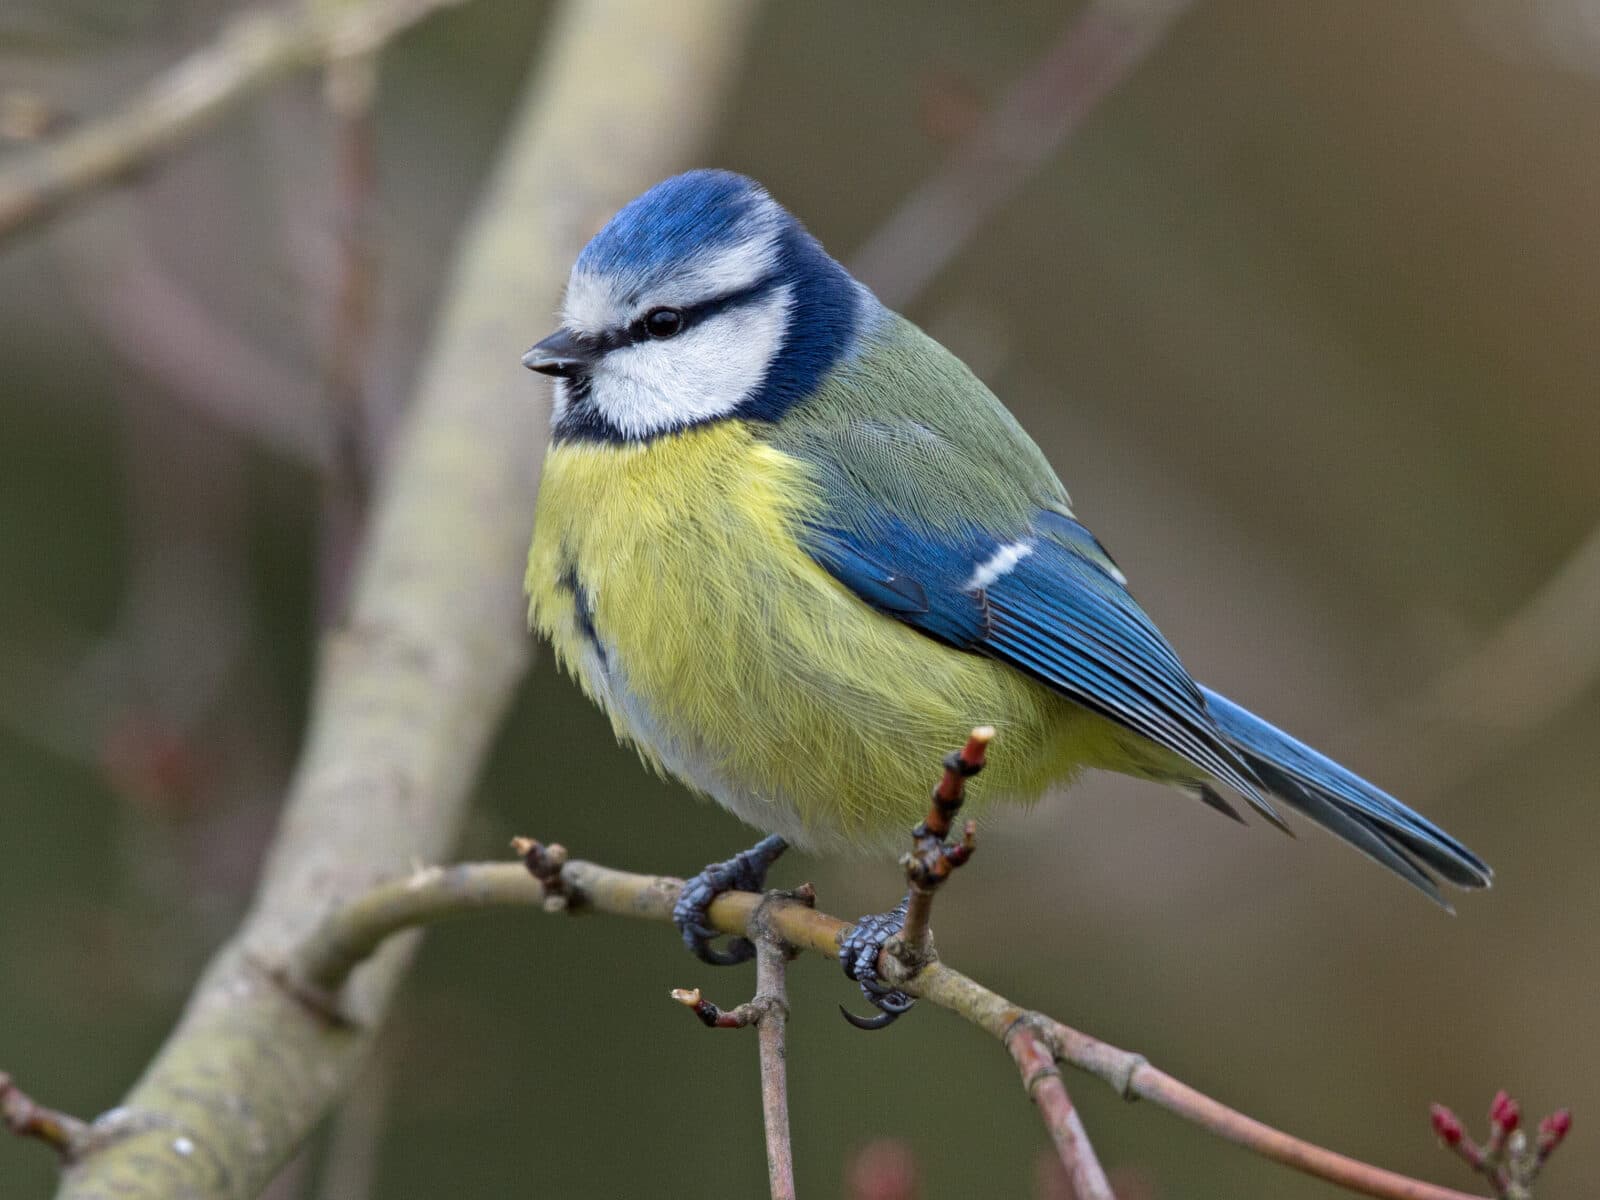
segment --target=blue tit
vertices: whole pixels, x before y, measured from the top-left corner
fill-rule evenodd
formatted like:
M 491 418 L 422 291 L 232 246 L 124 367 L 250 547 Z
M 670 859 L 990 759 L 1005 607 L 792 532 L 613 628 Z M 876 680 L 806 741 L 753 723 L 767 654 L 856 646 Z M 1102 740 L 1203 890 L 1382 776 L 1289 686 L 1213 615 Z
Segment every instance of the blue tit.
M 1235 817 L 1234 796 L 1276 825 L 1275 797 L 1443 904 L 1436 877 L 1465 888 L 1486 887 L 1492 872 L 1471 850 L 1399 801 L 1194 679 L 1129 591 L 1123 571 L 1081 522 L 1045 456 L 996 397 L 948 350 L 883 305 L 753 180 L 707 169 L 666 180 L 626 205 L 582 251 L 570 275 L 560 330 L 529 350 L 523 364 L 555 378 L 551 430 L 526 577 L 532 624 L 644 761 L 712 797 L 752 826 L 819 853 L 887 847 L 924 813 L 931 768 L 977 724 L 999 731 L 991 766 L 968 790 L 971 803 L 1029 802 L 1094 767 L 1173 785 Z M 769 837 L 746 885 L 783 842 Z

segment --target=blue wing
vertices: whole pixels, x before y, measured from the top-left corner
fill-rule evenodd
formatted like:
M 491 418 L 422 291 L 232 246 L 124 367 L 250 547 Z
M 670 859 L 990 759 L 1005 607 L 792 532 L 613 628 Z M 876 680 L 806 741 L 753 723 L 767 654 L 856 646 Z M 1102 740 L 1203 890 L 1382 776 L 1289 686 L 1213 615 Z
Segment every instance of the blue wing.
M 1486 887 L 1492 874 L 1484 862 L 1444 831 L 1372 785 L 1191 678 L 1172 649 L 1127 591 L 1115 563 L 1086 528 L 1061 512 L 1043 509 L 1024 528 L 999 535 L 976 529 L 944 535 L 877 516 L 855 529 L 813 529 L 808 548 L 820 564 L 868 605 L 952 646 L 1003 661 L 1189 762 L 1207 777 L 1232 787 L 1277 825 L 1283 823 L 1261 792 L 1270 792 L 1444 905 L 1430 870 L 1461 887 Z M 1233 816 L 1231 807 L 1203 780 L 1190 781 L 1205 802 Z
M 1169 645 L 1128 592 L 1114 563 L 1084 526 L 1060 512 L 1042 508 L 1025 529 L 1001 536 L 975 528 L 955 534 L 938 533 L 879 516 L 857 529 L 814 528 L 808 548 L 819 563 L 867 604 L 948 644 L 1003 661 L 1192 764 L 1202 776 L 1228 785 L 1276 823 L 1282 823 L 1261 791 L 1261 782 L 1212 721 L 1200 692 Z M 1207 789 L 1205 799 L 1228 812 L 1227 805 Z

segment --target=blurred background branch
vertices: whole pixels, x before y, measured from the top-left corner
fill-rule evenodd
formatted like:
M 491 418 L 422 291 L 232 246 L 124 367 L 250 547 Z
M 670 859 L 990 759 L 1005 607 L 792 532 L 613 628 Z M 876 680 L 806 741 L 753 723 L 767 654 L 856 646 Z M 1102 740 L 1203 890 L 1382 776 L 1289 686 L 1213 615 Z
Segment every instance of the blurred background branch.
M 329 61 L 323 87 L 325 102 L 334 125 L 337 264 L 325 359 L 326 399 L 332 434 L 331 462 L 324 476 L 320 553 L 319 606 L 324 625 L 335 623 L 341 616 L 351 569 L 366 519 L 376 447 L 368 414 L 367 381 L 373 342 L 379 264 L 376 236 L 378 173 L 373 101 L 378 84 L 379 57 L 373 47 L 339 51 Z M 323 0 L 336 6 L 350 7 L 350 0 Z
M 213 44 L 184 60 L 108 116 L 18 153 L 13 160 L 0 162 L 0 238 L 4 238 L 103 185 L 110 183 L 212 124 L 233 107 L 292 72 L 324 64 L 331 59 L 354 60 L 381 47 L 385 41 L 439 8 L 466 0 L 367 0 L 344 5 L 306 3 L 275 11 L 263 9 L 232 18 Z
M 1437 794 L 1460 783 L 1567 712 L 1600 681 L 1600 529 L 1591 531 L 1543 584 L 1472 652 L 1444 671 L 1421 692 L 1383 707 L 1381 718 L 1368 724 L 1363 739 L 1380 755 L 1410 763 L 1406 769 L 1413 782 Z
M 122 1105 L 133 1130 L 67 1173 L 61 1197 L 254 1196 L 349 1083 L 375 1033 L 412 948 L 398 943 L 368 967 L 351 996 L 350 1024 L 331 1025 L 273 982 L 271 970 L 331 906 L 450 848 L 481 755 L 528 654 L 517 570 L 530 522 L 540 419 L 515 362 L 527 313 L 554 308 L 569 261 L 599 221 L 632 193 L 685 161 L 736 58 L 748 5 L 702 0 L 649 15 L 615 2 L 573 4 L 564 10 L 460 258 L 407 428 L 388 471 L 348 619 L 324 645 L 311 731 L 250 918 L 209 967 L 177 1028 Z M 619 78 L 601 80 L 591 69 L 598 55 L 618 68 Z M 605 156 L 583 153 L 603 137 Z
M 1009 89 L 998 105 L 957 142 L 943 166 L 911 192 L 851 260 L 851 269 L 888 307 L 905 310 L 971 238 L 1063 144 L 1090 112 L 1157 46 L 1169 27 L 1189 6 L 1189 0 L 1092 0 L 1086 8 L 1072 16 L 1055 45 Z

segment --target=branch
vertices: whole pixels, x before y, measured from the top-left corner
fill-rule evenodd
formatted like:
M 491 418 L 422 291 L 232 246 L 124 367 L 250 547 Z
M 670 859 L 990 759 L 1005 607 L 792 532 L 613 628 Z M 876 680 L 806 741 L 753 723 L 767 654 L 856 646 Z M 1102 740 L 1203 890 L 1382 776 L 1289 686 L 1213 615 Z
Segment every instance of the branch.
M 343 611 L 350 571 L 364 529 L 370 498 L 371 441 L 367 415 L 367 378 L 373 339 L 378 277 L 378 252 L 373 228 L 377 195 L 377 140 L 372 108 L 377 86 L 377 55 L 369 49 L 354 55 L 339 55 L 330 62 L 324 83 L 325 107 L 333 118 L 336 159 L 337 264 L 329 339 L 325 349 L 326 409 L 331 429 L 331 460 L 324 476 L 320 532 L 319 593 L 322 621 L 333 624 Z
M 791 951 L 768 930 L 755 938 L 757 965 L 757 992 L 753 999 L 727 1011 L 705 998 L 699 989 L 673 989 L 670 998 L 690 1009 L 706 1027 L 716 1029 L 737 1029 L 754 1025 L 758 1027 L 764 1131 L 772 1200 L 795 1200 L 793 1158 L 787 1100 L 785 1039 L 788 1010 L 785 974 Z M 752 926 L 762 923 L 759 917 L 752 921 Z
M 853 258 L 850 269 L 890 308 L 904 309 L 957 254 L 973 233 L 1033 175 L 1079 126 L 1085 117 L 1157 46 L 1174 20 L 1189 6 L 1190 0 L 1096 0 L 1080 15 L 1075 15 L 1061 39 L 1007 94 L 996 109 L 954 148 L 945 164 L 908 197 Z
M 891 941 L 889 948 L 908 973 L 913 973 L 933 956 L 930 926 L 933 901 L 939 888 L 953 871 L 966 863 L 974 850 L 975 824 L 969 820 L 964 827 L 962 839 L 953 845 L 946 843 L 964 801 L 965 780 L 983 770 L 988 746 L 996 734 L 992 727 L 985 726 L 974 729 L 962 749 L 946 757 L 940 782 L 933 793 L 929 814 L 913 831 L 914 849 L 903 858 L 908 884 L 907 913 L 899 938 Z
M 325 918 L 387 879 L 449 854 L 485 747 L 527 658 L 525 615 L 517 586 L 533 511 L 543 398 L 516 364 L 534 314 L 554 311 L 572 258 L 605 216 L 650 183 L 684 166 L 732 69 L 752 5 L 736 0 L 696 0 L 662 7 L 589 0 L 565 7 L 549 38 L 545 69 L 509 125 L 507 148 L 465 243 L 407 422 L 380 489 L 352 592 L 349 621 L 324 644 L 306 745 L 251 914 L 206 971 L 177 1027 L 120 1108 L 136 1116 L 66 1171 L 60 1200 L 252 1199 L 354 1078 L 410 957 L 411 938 L 385 946 L 340 999 L 348 1023 L 332 1022 L 280 983 L 284 966 Z
M 70 1161 L 83 1141 L 88 1130 L 87 1122 L 41 1105 L 17 1087 L 9 1073 L 0 1072 L 0 1121 L 12 1134 L 40 1141 L 49 1146 L 65 1161 Z
M 757 937 L 757 998 L 766 1004 L 757 1022 L 764 1125 L 772 1200 L 795 1200 L 794 1168 L 786 1085 L 786 1026 L 788 1013 L 786 971 L 790 950 L 769 933 Z
M 1019 1020 L 1004 1041 L 1022 1076 L 1024 1088 L 1040 1110 L 1076 1200 L 1116 1200 L 1077 1112 L 1071 1101 L 1053 1051 L 1027 1020 Z
M 1421 693 L 1393 706 L 1363 732 L 1364 741 L 1410 763 L 1414 771 L 1420 755 L 1424 764 L 1420 772 L 1426 785 L 1439 793 L 1456 784 L 1484 762 L 1553 720 L 1589 691 L 1600 674 L 1600 528 L 1596 526 L 1568 556 L 1553 574 L 1469 656 L 1436 677 Z
M 249 97 L 287 75 L 337 57 L 349 57 L 377 49 L 399 33 L 435 11 L 465 0 L 369 0 L 332 11 L 325 5 L 306 3 L 248 13 L 230 20 L 213 43 L 186 58 L 154 80 L 114 114 L 9 157 L 0 170 L 0 240 L 58 210 L 96 188 L 114 181 L 209 127 Z
M 314 382 L 294 364 L 282 361 L 186 287 L 153 253 L 140 208 L 130 196 L 106 197 L 54 247 L 74 302 L 121 363 L 147 379 L 165 400 L 176 400 L 203 420 L 320 470 L 329 456 Z
M 1142 1099 L 1258 1155 L 1364 1195 L 1387 1200 L 1484 1200 L 1477 1196 L 1403 1176 L 1311 1144 L 1243 1115 L 1150 1065 L 1142 1056 L 1110 1045 L 1040 1013 L 1028 1011 L 936 959 L 899 987 L 972 1023 L 1011 1048 L 1014 1059 L 1035 1039 L 1046 1045 L 1055 1060 L 1091 1074 L 1128 1099 Z M 330 917 L 292 960 L 292 978 L 323 997 L 337 996 L 363 958 L 395 933 L 488 909 L 523 908 L 551 911 L 552 891 L 519 863 L 483 863 L 434 868 L 380 886 Z M 711 923 L 719 932 L 759 937 L 763 918 L 786 945 L 837 960 L 839 940 L 850 925 L 799 900 L 732 891 L 719 897 L 708 910 Z M 559 871 L 561 908 L 668 922 L 682 881 L 671 877 L 636 874 L 571 859 Z M 1052 1121 L 1059 1117 L 1061 1100 L 1053 1097 L 1045 1114 Z M 1025 1081 L 1037 1085 L 1031 1056 Z M 703 1007 L 699 993 L 684 993 Z
M 727 1013 L 703 998 L 699 990 L 674 990 L 671 998 L 691 1008 L 702 1023 L 713 1028 L 736 1028 L 755 1023 L 758 1029 L 764 1130 L 771 1200 L 795 1200 L 794 1167 L 787 1094 L 787 1062 L 786 1029 L 789 1012 L 786 983 L 787 963 L 796 953 L 771 923 L 770 906 L 780 901 L 812 908 L 815 903 L 815 889 L 808 883 L 790 891 L 766 893 L 747 923 L 756 950 L 757 990 L 752 1000 Z M 566 908 L 575 897 L 562 878 L 552 879 L 540 869 L 548 866 L 549 859 L 526 849 L 539 845 L 519 838 L 525 865 L 549 892 L 553 886 Z M 544 910 L 553 911 L 547 899 Z M 566 863 L 564 850 L 559 861 Z M 681 881 L 673 881 L 681 891 Z
M 705 999 L 699 989 L 674 989 L 671 998 L 691 1009 L 707 1028 L 742 1028 L 753 1025 L 758 1029 L 763 1120 L 771 1200 L 795 1200 L 794 1168 L 787 1095 L 787 1054 L 785 1041 L 788 1012 L 785 969 L 792 952 L 773 931 L 759 906 L 749 925 L 756 949 L 757 991 L 752 1000 L 728 1011 Z

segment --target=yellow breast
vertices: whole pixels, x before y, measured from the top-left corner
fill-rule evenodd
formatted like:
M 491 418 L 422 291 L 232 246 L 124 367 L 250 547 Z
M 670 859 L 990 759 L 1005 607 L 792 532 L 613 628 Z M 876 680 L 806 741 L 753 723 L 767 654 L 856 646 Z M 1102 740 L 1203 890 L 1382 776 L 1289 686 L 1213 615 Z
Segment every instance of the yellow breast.
M 1112 734 L 1103 724 L 1008 667 L 946 647 L 867 607 L 813 562 L 795 536 L 818 495 L 807 465 L 758 440 L 744 424 L 729 420 L 637 445 L 553 445 L 546 460 L 526 581 L 532 624 L 550 640 L 561 663 L 609 713 L 618 736 L 636 744 L 646 759 L 720 801 L 750 823 L 805 845 L 828 848 L 894 838 L 921 815 L 941 758 L 976 724 L 993 724 L 1002 734 L 992 770 L 974 782 L 974 801 L 992 793 L 1030 799 L 1095 757 Z

